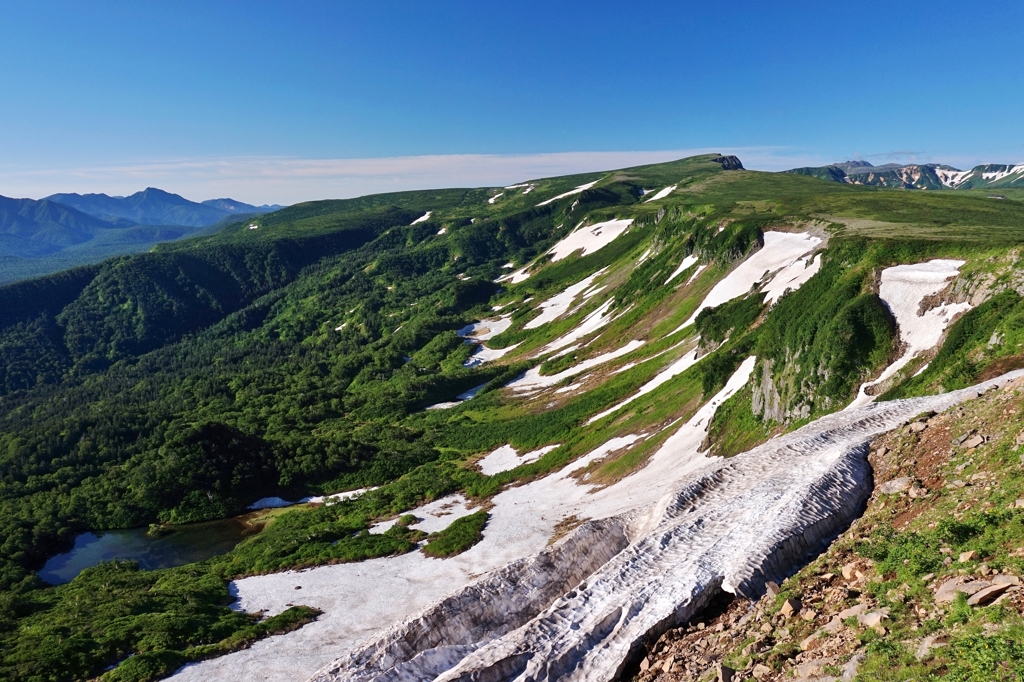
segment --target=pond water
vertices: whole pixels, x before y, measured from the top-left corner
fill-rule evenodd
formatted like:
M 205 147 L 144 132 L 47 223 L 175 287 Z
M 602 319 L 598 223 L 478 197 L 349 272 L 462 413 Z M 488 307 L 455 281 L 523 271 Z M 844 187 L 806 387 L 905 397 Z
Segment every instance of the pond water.
M 130 559 L 138 561 L 141 568 L 149 570 L 172 567 L 203 560 L 229 551 L 252 530 L 241 517 L 173 527 L 174 532 L 158 538 L 147 537 L 147 528 L 79 533 L 71 551 L 51 557 L 39 572 L 41 578 L 51 584 L 61 584 L 69 582 L 83 570 L 105 561 L 116 559 Z

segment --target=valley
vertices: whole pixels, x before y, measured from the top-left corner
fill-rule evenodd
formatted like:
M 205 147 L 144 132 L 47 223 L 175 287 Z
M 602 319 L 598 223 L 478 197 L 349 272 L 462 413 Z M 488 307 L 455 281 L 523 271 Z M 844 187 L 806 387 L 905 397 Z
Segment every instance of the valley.
M 0 674 L 21 679 L 185 680 L 528 679 L 653 679 L 658 642 L 685 638 L 688 626 L 725 595 L 768 614 L 767 583 L 790 588 L 877 499 L 877 445 L 925 413 L 943 414 L 1014 384 L 1024 367 L 1022 254 L 1024 203 L 958 190 L 924 192 L 822 179 L 819 174 L 748 172 L 734 156 L 704 155 L 668 163 L 478 189 L 426 190 L 302 204 L 225 224 L 219 231 L 52 275 L 0 286 L 0 589 Z M 150 570 L 128 560 L 97 564 L 56 587 L 42 581 L 39 570 L 84 532 L 206 523 L 239 515 L 269 498 L 310 501 L 267 512 L 261 531 L 204 560 Z M 773 629 L 764 655 L 724 651 L 680 671 L 662 666 L 665 679 L 705 679 L 724 660 L 743 678 L 789 674 L 801 650 Z M 882 645 L 865 642 L 835 655 L 834 666 L 864 654 L 870 668 Z M 1024 566 L 1008 558 L 999 569 L 1019 575 Z

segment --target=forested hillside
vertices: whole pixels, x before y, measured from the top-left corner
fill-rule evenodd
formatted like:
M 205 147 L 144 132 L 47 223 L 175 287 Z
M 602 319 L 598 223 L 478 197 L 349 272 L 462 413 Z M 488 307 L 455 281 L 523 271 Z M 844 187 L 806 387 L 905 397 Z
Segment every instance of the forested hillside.
M 227 582 L 235 577 L 412 552 L 424 534 L 399 523 L 383 534 L 368 532 L 373 523 L 456 491 L 483 503 L 508 484 L 529 482 L 616 438 L 643 433 L 634 445 L 589 465 L 587 476 L 608 485 L 627 477 L 748 363 L 752 377 L 716 407 L 703 449 L 728 457 L 846 406 L 860 395 L 910 396 L 952 390 L 1024 365 L 1019 244 L 1024 240 L 1024 203 L 959 193 L 917 193 L 743 170 L 736 158 L 713 155 L 611 172 L 538 180 L 506 188 L 419 191 L 302 204 L 226 226 L 214 235 L 162 245 L 154 250 L 0 287 L 0 649 L 0 675 L 24 679 L 88 679 L 129 658 L 104 679 L 152 679 L 315 618 L 312 610 L 287 611 L 273 623 L 228 610 Z M 45 586 L 35 573 L 81 531 L 182 524 L 237 515 L 261 497 L 294 498 L 377 486 L 356 500 L 289 510 L 228 554 L 200 563 L 152 572 L 123 561 L 88 569 L 66 586 Z M 885 289 L 892 267 L 934 261 L 960 263 L 921 307 L 945 310 L 949 333 L 886 375 L 909 347 Z M 478 456 L 508 443 L 524 451 L 550 446 L 542 457 L 490 476 L 474 465 Z M 464 326 L 482 320 L 493 330 L 469 344 Z M 464 532 L 476 542 L 480 524 Z

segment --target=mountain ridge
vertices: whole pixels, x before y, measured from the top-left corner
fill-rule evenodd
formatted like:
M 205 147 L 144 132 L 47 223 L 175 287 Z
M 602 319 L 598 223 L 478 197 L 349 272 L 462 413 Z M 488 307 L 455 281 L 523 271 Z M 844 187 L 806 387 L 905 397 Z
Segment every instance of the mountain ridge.
M 583 540 L 593 552 L 594 588 L 615 602 L 599 613 L 578 609 L 587 590 L 574 574 L 519 610 L 529 620 L 555 603 L 571 605 L 578 631 L 558 630 L 560 639 L 616 644 L 587 664 L 597 680 L 629 668 L 636 643 L 719 591 L 720 573 L 705 573 L 695 600 L 661 589 L 657 619 L 634 620 L 643 586 L 629 581 L 630 551 L 645 564 L 687 555 L 688 527 L 739 504 L 731 477 L 755 452 L 772 451 L 781 476 L 743 483 L 814 517 L 773 529 L 763 544 L 789 549 L 752 556 L 741 594 L 754 596 L 807 561 L 797 528 L 809 521 L 823 544 L 848 522 L 871 481 L 825 487 L 839 496 L 825 505 L 785 458 L 795 430 L 810 435 L 807 463 L 828 468 L 815 428 L 854 421 L 865 433 L 839 448 L 860 467 L 869 437 L 925 409 L 944 409 L 984 381 L 1024 365 L 1024 287 L 1018 246 L 1024 242 L 1024 203 L 965 192 L 910 192 L 748 170 L 727 157 L 708 155 L 662 164 L 536 180 L 514 186 L 403 192 L 301 204 L 133 255 L 0 288 L 0 666 L 0 676 L 122 680 L 301 679 L 398 623 L 431 636 L 397 642 L 413 659 L 445 671 L 464 664 L 501 680 L 503 666 L 486 663 L 501 646 L 502 609 L 481 605 L 496 627 L 461 631 L 459 642 L 438 638 L 418 614 L 463 588 L 489 599 L 478 580 L 497 580 L 506 568 L 542 579 L 545 559 Z M 43 585 L 38 570 L 88 532 L 130 528 L 175 533 L 181 524 L 228 518 L 252 524 L 252 533 L 232 550 L 199 562 L 146 571 L 130 560 L 92 565 L 63 585 Z M 777 649 L 756 650 L 778 680 L 799 650 L 779 632 Z M 581 537 L 605 524 L 622 529 L 614 543 L 597 548 Z M 918 400 L 907 403 L 846 407 L 892 396 Z M 872 656 L 903 646 L 903 631 L 885 642 Z M 738 535 L 727 542 L 741 563 L 746 546 Z M 765 505 L 743 506 L 754 526 Z M 261 628 L 263 614 L 292 624 Z M 604 580 L 618 566 L 624 582 Z M 544 639 L 523 640 L 531 653 Z
M 148 250 L 161 243 L 214 230 L 233 221 L 278 210 L 278 206 L 254 206 L 230 199 L 217 199 L 198 203 L 156 188 L 149 188 L 126 197 L 113 197 L 103 194 L 55 194 L 41 200 L 0 198 L 0 283 L 31 277 L 77 265 L 84 265 L 117 255 Z
M 810 176 L 829 181 L 871 186 L 911 189 L 927 189 L 931 190 L 950 189 L 956 190 L 983 189 L 1024 188 L 1024 164 L 981 164 L 966 172 L 947 165 L 930 163 L 924 164 L 886 164 L 882 166 L 875 166 L 865 161 L 850 161 L 819 167 L 805 167 L 792 169 L 783 172 Z

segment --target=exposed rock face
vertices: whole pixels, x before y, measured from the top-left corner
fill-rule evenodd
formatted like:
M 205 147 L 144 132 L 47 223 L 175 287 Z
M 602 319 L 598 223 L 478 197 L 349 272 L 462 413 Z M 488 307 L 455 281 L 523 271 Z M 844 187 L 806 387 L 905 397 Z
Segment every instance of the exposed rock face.
M 821 550 L 859 514 L 871 491 L 871 471 L 867 459 L 869 440 L 924 411 L 946 409 L 994 385 L 1024 375 L 1020 370 L 973 388 L 935 396 L 872 405 L 826 417 L 737 457 L 715 461 L 687 478 L 656 505 L 612 519 L 584 524 L 553 548 L 492 573 L 322 670 L 313 679 L 319 682 L 350 680 L 431 680 L 484 682 L 510 680 L 612 680 L 640 655 L 643 641 L 693 617 L 722 589 L 752 599 L 762 594 L 768 580 L 780 581 Z
M 726 156 L 722 156 L 712 159 L 715 163 L 718 163 L 722 166 L 723 170 L 744 170 L 743 166 L 739 158 L 733 155 L 728 155 Z

